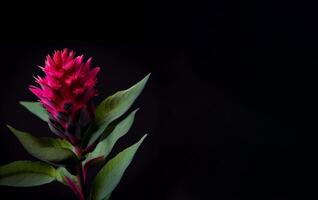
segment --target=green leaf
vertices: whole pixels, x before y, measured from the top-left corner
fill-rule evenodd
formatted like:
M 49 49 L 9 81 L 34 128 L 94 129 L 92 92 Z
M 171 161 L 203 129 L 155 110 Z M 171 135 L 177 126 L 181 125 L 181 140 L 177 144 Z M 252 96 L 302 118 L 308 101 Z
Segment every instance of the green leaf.
M 9 164 L 0 167 L 0 185 L 19 187 L 27 187 L 36 186 L 44 184 L 49 183 L 55 180 L 56 176 L 56 172 L 55 168 L 47 164 L 39 162 L 27 161 L 16 161 Z
M 73 146 L 67 141 L 63 139 L 58 139 L 42 137 L 35 137 L 28 133 L 20 131 L 8 125 L 7 126 L 17 138 L 23 146 L 28 153 L 41 160 L 49 162 L 58 164 L 61 163 L 68 163 L 72 161 L 76 161 L 76 156 L 73 152 L 72 150 Z
M 146 83 L 149 78 L 150 74 L 149 74 L 136 84 L 130 88 L 126 90 L 120 91 L 109 97 L 100 103 L 96 109 L 95 114 L 95 119 L 93 123 L 85 133 L 82 145 L 84 147 L 93 143 L 98 139 L 110 123 L 121 116 L 128 110 L 135 100 L 141 93 Z
M 133 123 L 135 116 L 135 115 L 138 110 L 137 108 L 136 110 L 132 112 L 122 121 L 114 125 L 111 129 L 111 133 L 97 145 L 93 151 L 87 155 L 85 162 L 97 158 L 102 157 L 105 159 L 110 152 L 117 141 L 119 139 L 127 133 L 131 127 Z
M 137 143 L 133 145 L 119 153 L 119 154 L 108 162 L 99 172 L 96 176 L 92 184 L 92 190 L 90 196 L 90 200 L 102 200 L 106 197 L 109 196 L 118 184 L 124 173 L 127 167 L 128 167 L 132 160 L 138 148 L 145 138 L 146 136 L 145 134 Z
M 26 101 L 23 101 L 19 102 L 19 103 L 32 113 L 37 116 L 41 119 L 46 122 L 48 122 L 49 118 L 48 112 L 46 110 L 39 102 Z

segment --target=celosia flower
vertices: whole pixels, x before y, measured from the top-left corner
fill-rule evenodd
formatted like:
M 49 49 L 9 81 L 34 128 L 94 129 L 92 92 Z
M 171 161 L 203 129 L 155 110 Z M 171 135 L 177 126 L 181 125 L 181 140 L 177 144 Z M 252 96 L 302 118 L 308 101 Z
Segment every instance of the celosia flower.
M 46 57 L 45 66 L 40 68 L 44 71 L 45 75 L 43 78 L 39 76 L 35 77 L 36 82 L 40 85 L 40 87 L 30 86 L 30 90 L 37 96 L 50 115 L 49 124 L 51 130 L 60 137 L 67 139 L 74 144 L 78 144 L 84 131 L 92 120 L 94 115 L 94 108 L 91 99 L 97 95 L 96 90 L 94 87 L 96 83 L 96 76 L 100 69 L 99 67 L 91 68 L 91 57 L 85 63 L 83 60 L 83 55 L 75 57 L 75 53 L 66 49 L 62 51 L 55 51 L 53 58 L 49 55 Z

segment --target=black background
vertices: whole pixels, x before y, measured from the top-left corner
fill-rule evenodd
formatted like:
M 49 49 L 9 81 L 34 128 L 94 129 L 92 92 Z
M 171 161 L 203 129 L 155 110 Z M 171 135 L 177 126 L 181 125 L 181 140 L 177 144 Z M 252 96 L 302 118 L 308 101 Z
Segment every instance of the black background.
M 19 4 L 20 9 L 15 6 L 6 9 L 11 11 L 1 17 L 3 38 L 0 42 L 1 87 L 0 122 L 0 135 L 1 165 L 19 159 L 34 159 L 26 153 L 5 125 L 10 124 L 19 129 L 29 131 L 37 135 L 47 136 L 51 135 L 46 125 L 17 104 L 21 100 L 36 100 L 28 90 L 28 85 L 33 83 L 32 76 L 41 72 L 35 65 L 43 65 L 46 54 L 66 47 L 93 58 L 93 64 L 101 67 L 98 86 L 100 94 L 96 102 L 117 91 L 129 87 L 148 73 L 153 73 L 147 86 L 133 108 L 141 107 L 133 127 L 129 134 L 119 142 L 114 153 L 138 140 L 145 132 L 149 134 L 113 195 L 111 199 L 167 199 L 171 200 L 204 199 L 290 199 L 298 196 L 303 197 L 314 187 L 309 184 L 311 175 L 308 160 L 315 160 L 314 141 L 309 136 L 315 133 L 306 129 L 310 123 L 309 116 L 313 108 L 310 103 L 313 99 L 309 96 L 315 93 L 315 74 L 312 69 L 318 65 L 317 49 L 318 43 L 315 5 L 269 1 L 258 3 L 230 1 L 191 2 L 179 1 L 143 2 L 93 3 L 89 4 L 79 3 L 71 5 L 56 2 L 52 5 L 45 5 L 41 8 L 31 9 Z M 70 190 L 57 182 L 33 188 L 20 188 L 0 187 L 0 199 L 76 199 Z

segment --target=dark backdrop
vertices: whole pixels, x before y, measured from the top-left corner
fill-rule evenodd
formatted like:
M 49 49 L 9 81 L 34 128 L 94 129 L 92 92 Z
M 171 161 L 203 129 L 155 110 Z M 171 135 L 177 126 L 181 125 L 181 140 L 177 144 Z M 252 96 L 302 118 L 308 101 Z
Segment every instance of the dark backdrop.
M 295 196 L 309 194 L 301 191 L 311 175 L 308 171 L 307 157 L 314 160 L 312 148 L 315 141 L 307 137 L 312 131 L 306 132 L 308 114 L 312 111 L 308 94 L 315 93 L 314 73 L 309 70 L 318 64 L 316 26 L 317 15 L 313 5 L 271 2 L 257 3 L 240 3 L 236 1 L 185 2 L 154 1 L 146 3 L 100 3 L 68 5 L 64 3 L 56 3 L 38 8 L 20 9 L 14 6 L 7 8 L 10 12 L 1 17 L 3 38 L 0 42 L 1 89 L 0 118 L 0 165 L 19 159 L 34 159 L 26 153 L 5 125 L 10 124 L 17 128 L 43 136 L 51 135 L 46 125 L 19 105 L 17 101 L 37 99 L 28 91 L 28 85 L 33 83 L 32 75 L 39 73 L 38 65 L 43 65 L 46 54 L 67 47 L 87 56 L 93 56 L 93 64 L 101 67 L 98 86 L 100 94 L 96 102 L 118 90 L 127 88 L 151 71 L 150 81 L 133 108 L 141 107 L 132 130 L 117 145 L 115 153 L 136 141 L 145 133 L 149 134 L 113 195 L 113 199 L 165 199 L 169 200 L 206 199 L 290 199 Z M 69 189 L 57 183 L 31 188 L 20 188 L 0 187 L 0 199 L 76 199 Z M 309 190 L 314 186 L 307 185 Z

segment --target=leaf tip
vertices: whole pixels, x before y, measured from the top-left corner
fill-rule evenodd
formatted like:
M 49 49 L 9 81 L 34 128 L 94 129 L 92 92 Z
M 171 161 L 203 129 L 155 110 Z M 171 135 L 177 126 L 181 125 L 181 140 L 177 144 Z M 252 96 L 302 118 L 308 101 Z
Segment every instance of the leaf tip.
M 147 75 L 134 86 L 138 85 L 143 87 L 142 88 L 145 86 L 151 74 L 150 72 L 148 75 Z
M 142 143 L 147 136 L 149 134 L 145 134 L 138 142 L 140 145 Z
M 147 82 L 151 75 L 151 73 L 148 73 L 144 78 L 143 80 L 146 82 Z
M 139 108 L 137 108 L 130 114 L 134 115 L 141 109 Z
M 6 127 L 10 130 L 13 131 L 15 129 L 13 127 L 7 124 L 6 123 Z
M 29 102 L 25 101 L 19 101 L 19 104 L 23 106 L 24 107 L 26 107 Z

